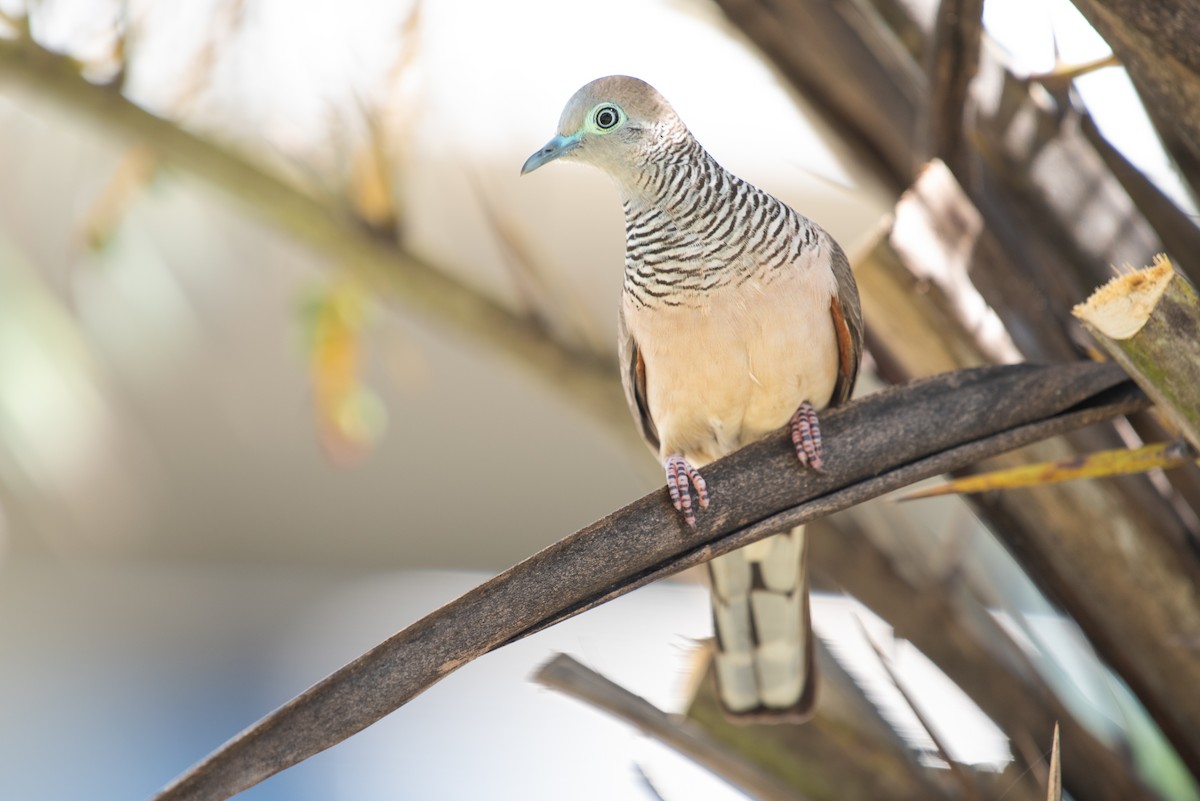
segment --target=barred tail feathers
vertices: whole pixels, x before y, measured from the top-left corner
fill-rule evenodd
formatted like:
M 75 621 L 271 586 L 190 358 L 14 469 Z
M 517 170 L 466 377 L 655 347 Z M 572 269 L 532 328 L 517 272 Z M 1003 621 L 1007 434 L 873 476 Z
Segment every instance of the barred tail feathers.
M 711 561 L 708 566 L 712 583 L 712 602 L 717 641 L 715 664 L 719 699 L 730 714 L 783 719 L 807 718 L 815 701 L 814 659 L 806 564 L 807 550 L 803 526 L 778 534 Z

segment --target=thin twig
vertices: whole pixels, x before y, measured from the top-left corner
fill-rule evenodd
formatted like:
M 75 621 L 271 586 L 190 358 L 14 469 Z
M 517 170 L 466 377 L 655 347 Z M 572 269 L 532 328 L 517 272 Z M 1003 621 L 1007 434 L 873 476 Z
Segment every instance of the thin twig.
M 1048 781 L 1047 794 L 1048 801 L 1062 801 L 1062 786 L 1060 744 L 1060 733 L 1058 724 L 1056 723 L 1054 730 Z
M 969 801 L 984 801 L 985 796 L 972 771 L 952 758 L 941 736 L 926 714 L 920 708 L 911 694 L 902 684 L 889 657 L 873 639 L 860 618 L 855 618 L 862 636 L 874 652 L 880 665 L 899 694 L 931 740 L 938 755 L 947 765 L 951 774 L 961 789 L 963 797 Z

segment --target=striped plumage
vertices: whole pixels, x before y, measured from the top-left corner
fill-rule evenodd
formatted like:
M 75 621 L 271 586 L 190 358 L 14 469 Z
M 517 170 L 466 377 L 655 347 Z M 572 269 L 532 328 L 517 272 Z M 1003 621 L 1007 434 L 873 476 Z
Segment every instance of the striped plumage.
M 665 158 L 659 161 L 646 160 L 636 164 L 634 183 L 639 193 L 623 201 L 626 220 L 626 251 L 624 289 L 639 306 L 699 306 L 706 302 L 702 294 L 729 284 L 757 279 L 770 282 L 772 273 L 797 260 L 802 250 L 811 246 L 817 234 L 813 224 L 773 197 L 724 170 L 681 125 L 659 140 Z
M 527 161 L 523 173 L 562 156 L 592 164 L 610 174 L 624 203 L 627 243 L 619 338 L 623 382 L 630 407 L 646 441 L 663 462 L 673 503 L 689 525 L 695 525 L 695 504 L 706 508 L 709 494 L 698 468 L 790 422 L 799 460 L 820 468 L 820 434 L 814 409 L 846 401 L 858 371 L 862 329 L 857 291 L 844 252 L 824 230 L 780 201 L 724 170 L 702 147 L 663 98 L 650 86 L 634 78 L 614 76 L 586 84 L 566 105 L 556 137 Z M 802 528 L 768 538 L 709 563 L 718 646 L 716 665 L 720 698 L 730 713 L 775 716 L 808 714 L 814 699 L 813 655 Z

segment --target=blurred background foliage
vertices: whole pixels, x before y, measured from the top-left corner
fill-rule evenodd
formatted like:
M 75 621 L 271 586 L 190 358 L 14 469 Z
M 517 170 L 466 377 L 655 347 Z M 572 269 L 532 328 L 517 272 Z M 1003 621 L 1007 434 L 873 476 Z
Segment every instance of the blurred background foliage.
M 0 784 L 19 798 L 142 798 L 232 733 L 439 602 L 660 484 L 621 402 L 612 343 L 623 244 L 619 205 L 601 176 L 568 167 L 518 181 L 519 164 L 551 134 L 561 105 L 579 85 L 603 73 L 635 73 L 659 87 L 718 160 L 827 226 L 853 254 L 868 319 L 870 360 L 860 390 L 988 361 L 1070 361 L 1095 352 L 1068 312 L 1117 266 L 1142 266 L 1163 250 L 1195 281 L 1197 165 L 1200 161 L 1200 14 L 1186 2 L 962 0 L 621 1 L 582 11 L 549 0 L 298 3 L 275 0 L 2 0 L 0 10 L 0 652 Z M 671 712 L 687 711 L 732 752 L 785 781 L 795 798 L 1043 798 L 1052 724 L 1063 724 L 1063 785 L 1072 798 L 1200 798 L 1197 540 L 1200 476 L 1195 468 L 980 498 L 870 504 L 815 526 L 816 627 L 826 647 L 821 715 L 809 727 L 727 730 L 704 694 L 690 643 L 708 634 L 703 595 L 692 586 L 652 587 L 463 670 L 359 738 L 247 793 L 247 797 L 740 797 L 595 712 L 533 689 L 522 678 L 551 650 L 573 650 L 606 675 Z M 1150 414 L 1030 448 L 1006 465 L 1168 438 Z M 553 734 L 580 731 L 579 748 Z

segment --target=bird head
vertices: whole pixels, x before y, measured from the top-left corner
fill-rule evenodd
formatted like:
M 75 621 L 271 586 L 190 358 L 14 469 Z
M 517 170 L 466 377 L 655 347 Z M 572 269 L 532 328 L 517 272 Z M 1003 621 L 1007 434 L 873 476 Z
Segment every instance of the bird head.
M 610 76 L 595 80 L 580 88 L 566 104 L 558 126 L 558 134 L 524 163 L 521 173 L 526 174 L 556 159 L 569 159 L 590 164 L 604 170 L 617 180 L 634 170 L 638 162 L 674 129 L 683 129 L 683 124 L 665 99 L 650 85 L 636 78 L 625 76 Z

